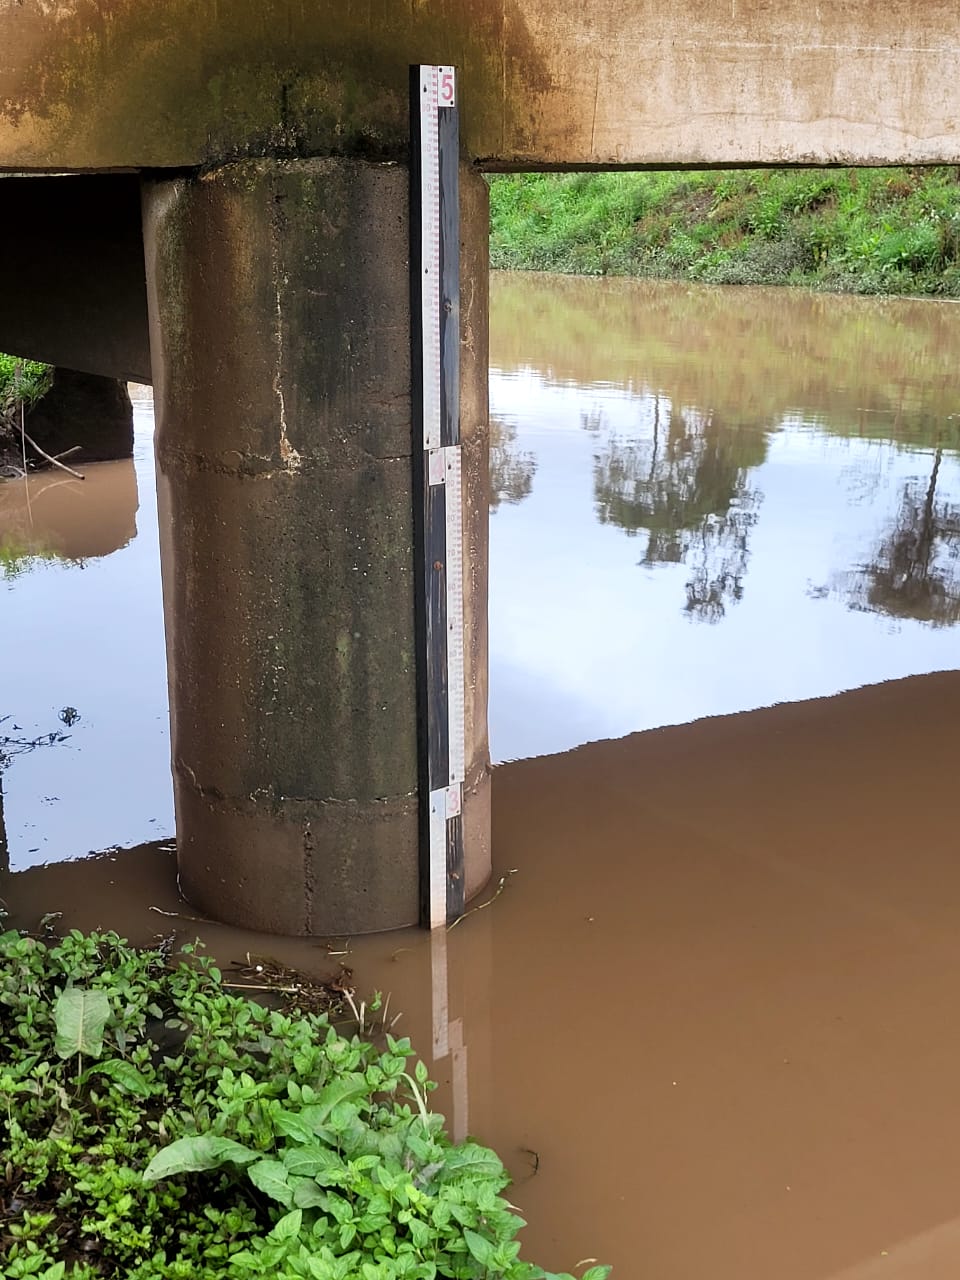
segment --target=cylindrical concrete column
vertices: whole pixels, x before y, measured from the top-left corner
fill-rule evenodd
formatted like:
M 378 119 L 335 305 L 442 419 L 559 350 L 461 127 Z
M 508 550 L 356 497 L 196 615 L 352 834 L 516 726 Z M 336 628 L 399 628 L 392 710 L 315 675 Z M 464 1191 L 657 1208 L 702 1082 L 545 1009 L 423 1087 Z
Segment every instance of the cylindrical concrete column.
M 317 935 L 372 931 L 415 923 L 418 915 L 417 764 L 407 171 L 400 166 L 345 159 L 235 163 L 206 176 L 144 183 L 144 226 L 154 383 L 179 867 L 184 892 L 199 908 L 224 921 L 271 932 Z M 486 202 L 481 178 L 464 172 L 464 470 L 467 513 L 468 717 L 466 815 L 468 888 L 478 889 L 489 873 L 489 788 L 486 722 Z

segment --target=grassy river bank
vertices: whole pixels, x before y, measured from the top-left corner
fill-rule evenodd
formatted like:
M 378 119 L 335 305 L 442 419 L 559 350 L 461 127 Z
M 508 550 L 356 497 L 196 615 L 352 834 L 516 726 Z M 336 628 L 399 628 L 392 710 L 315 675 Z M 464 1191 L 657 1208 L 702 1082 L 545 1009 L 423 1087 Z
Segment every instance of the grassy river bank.
M 502 175 L 491 178 L 491 264 L 494 268 L 546 270 L 563 273 L 677 278 L 729 284 L 788 284 L 842 292 L 960 297 L 960 168 L 941 167 L 901 169 L 815 169 Z

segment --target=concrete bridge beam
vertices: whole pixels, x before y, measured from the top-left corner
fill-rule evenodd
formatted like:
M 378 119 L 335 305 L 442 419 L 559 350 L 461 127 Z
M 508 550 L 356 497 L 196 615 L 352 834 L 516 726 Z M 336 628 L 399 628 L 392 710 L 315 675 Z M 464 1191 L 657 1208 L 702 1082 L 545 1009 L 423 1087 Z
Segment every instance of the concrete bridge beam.
M 314 934 L 375 931 L 417 921 L 419 886 L 408 255 L 408 172 L 401 165 L 341 159 L 234 163 L 202 177 L 149 181 L 143 187 L 143 219 L 154 387 L 180 876 L 187 898 L 220 920 L 272 932 Z M 468 892 L 479 888 L 489 873 L 489 787 L 486 727 L 486 190 L 481 178 L 463 172 L 465 277 L 463 352 L 468 640 L 468 773 L 465 808 Z
M 135 174 L 99 174 L 50 177 L 0 177 L 0 223 L 3 251 L 0 296 L 0 351 L 49 363 L 62 368 L 122 380 L 150 382 L 139 181 Z

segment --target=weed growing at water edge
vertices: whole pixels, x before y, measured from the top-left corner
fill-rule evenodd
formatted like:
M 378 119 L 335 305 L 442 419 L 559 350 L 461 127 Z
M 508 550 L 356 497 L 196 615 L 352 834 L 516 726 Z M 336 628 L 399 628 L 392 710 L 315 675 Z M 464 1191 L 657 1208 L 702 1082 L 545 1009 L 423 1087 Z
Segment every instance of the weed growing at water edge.
M 51 386 L 53 372 L 52 367 L 38 362 L 23 360 L 0 353 L 0 433 L 13 430 L 18 423 L 21 404 L 28 409 L 40 399 Z
M 210 958 L 192 953 L 175 965 L 163 950 L 136 951 L 115 935 L 71 933 L 50 945 L 11 931 L 0 935 L 0 1241 L 8 1280 L 250 1280 L 268 1273 L 278 1280 L 567 1280 L 520 1259 L 516 1233 L 523 1224 L 501 1193 L 509 1180 L 496 1154 L 474 1142 L 453 1145 L 425 1101 L 432 1086 L 407 1041 L 387 1037 L 387 1050 L 338 1034 L 324 1015 L 279 1012 L 227 993 Z M 605 1280 L 610 1268 L 591 1267 L 581 1280 Z

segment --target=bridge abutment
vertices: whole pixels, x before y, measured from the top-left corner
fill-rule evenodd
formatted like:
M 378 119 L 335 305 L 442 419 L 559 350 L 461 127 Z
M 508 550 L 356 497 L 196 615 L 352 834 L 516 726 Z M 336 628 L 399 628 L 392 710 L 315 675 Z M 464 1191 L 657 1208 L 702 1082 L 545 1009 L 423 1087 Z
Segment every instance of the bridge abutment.
M 410 346 L 408 173 L 403 166 L 341 158 L 237 163 L 200 177 L 145 182 L 143 203 L 161 514 L 161 535 L 180 875 L 186 897 L 217 919 L 274 933 L 317 934 L 375 931 L 415 923 L 419 912 L 418 800 Z M 486 721 L 486 246 L 488 232 L 485 183 L 476 174 L 463 172 L 464 291 L 462 352 L 467 642 L 467 773 L 465 823 L 468 892 L 479 888 L 489 873 L 489 784 Z

